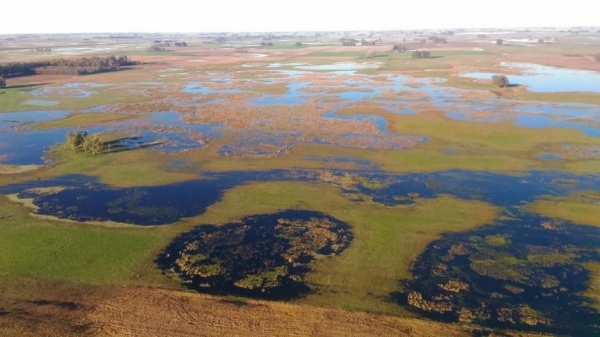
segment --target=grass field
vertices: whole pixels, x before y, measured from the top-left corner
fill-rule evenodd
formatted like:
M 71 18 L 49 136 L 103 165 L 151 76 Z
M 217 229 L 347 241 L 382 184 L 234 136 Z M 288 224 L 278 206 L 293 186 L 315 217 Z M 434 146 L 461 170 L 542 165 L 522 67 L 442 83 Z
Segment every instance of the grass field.
M 160 229 L 126 228 L 111 228 L 42 220 L 29 216 L 27 210 L 3 197 L 0 200 L 0 242 L 0 253 L 3 257 L 0 263 L 0 274 L 4 277 L 24 277 L 94 284 L 122 284 L 130 282 L 139 276 L 139 270 L 148 259 L 152 259 L 153 253 L 165 243 L 164 236 Z
M 400 279 L 409 277 L 410 264 L 429 242 L 445 232 L 466 230 L 492 221 L 496 215 L 496 208 L 482 202 L 468 201 L 447 197 L 421 201 L 411 206 L 385 207 L 375 204 L 356 204 L 341 194 L 337 188 L 319 184 L 279 182 L 245 184 L 226 192 L 222 200 L 209 208 L 205 214 L 172 225 L 152 228 L 114 228 L 82 224 L 70 224 L 33 218 L 20 206 L 2 198 L 1 202 L 0 251 L 3 257 L 0 267 L 0 274 L 54 279 L 95 284 L 125 284 L 130 283 L 155 284 L 171 284 L 168 280 L 160 275 L 152 261 L 157 253 L 177 233 L 198 224 L 220 224 L 235 221 L 247 215 L 269 213 L 285 209 L 304 209 L 325 212 L 351 225 L 354 239 L 349 249 L 340 256 L 319 263 L 308 281 L 320 291 L 301 302 L 379 312 L 397 313 L 402 311 L 399 307 L 386 301 L 386 294 L 396 290 Z
M 548 217 L 561 219 L 580 224 L 590 225 L 600 227 L 600 202 L 596 201 L 594 202 L 577 200 L 573 200 L 573 198 L 554 198 L 556 199 L 540 200 L 528 205 L 527 209 L 532 212 Z

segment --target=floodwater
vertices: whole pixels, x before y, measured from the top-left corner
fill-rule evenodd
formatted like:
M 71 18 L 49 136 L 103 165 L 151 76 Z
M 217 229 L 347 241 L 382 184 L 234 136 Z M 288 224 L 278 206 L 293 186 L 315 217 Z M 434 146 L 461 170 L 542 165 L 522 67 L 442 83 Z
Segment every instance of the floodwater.
M 536 92 L 600 92 L 600 73 L 592 71 L 559 68 L 527 63 L 520 63 L 502 62 L 499 66 L 520 70 L 526 74 L 520 75 L 507 75 L 511 84 L 514 84 L 527 86 L 529 91 Z M 461 76 L 480 79 L 491 79 L 494 73 L 476 72 L 462 74 Z
M 110 132 L 119 132 L 129 135 L 112 145 L 117 148 L 125 148 L 134 149 L 150 146 L 165 151 L 178 151 L 202 148 L 206 141 L 220 137 L 221 126 L 212 124 L 187 124 L 181 120 L 182 115 L 175 112 L 153 112 L 149 116 L 137 118 L 117 123 L 88 127 L 84 129 L 90 134 Z M 84 131 L 78 129 L 62 128 L 47 130 L 32 130 L 32 126 L 39 122 L 57 120 L 67 117 L 72 111 L 57 110 L 57 111 L 35 110 L 18 112 L 0 113 L 0 149 L 5 156 L 0 158 L 0 164 L 24 165 L 35 164 L 44 164 L 46 160 L 45 155 L 50 148 L 65 141 L 69 131 Z
M 142 225 L 155 225 L 172 223 L 182 218 L 201 214 L 210 204 L 214 203 L 225 190 L 249 181 L 293 180 L 315 182 L 321 182 L 318 171 L 302 170 L 252 172 L 204 173 L 205 179 L 160 186 L 127 188 L 113 188 L 96 182 L 90 178 L 78 177 L 71 183 L 68 177 L 5 186 L 0 188 L 0 193 L 22 193 L 22 197 L 33 198 L 39 213 L 74 219 L 114 221 Z M 588 190 L 600 190 L 600 177 L 593 175 L 577 175 L 555 172 L 531 172 L 523 177 L 480 172 L 454 171 L 405 175 L 387 174 L 374 171 L 353 171 L 356 176 L 365 178 L 350 189 L 342 186 L 343 192 L 356 196 L 357 190 L 364 200 L 371 199 L 376 202 L 389 206 L 408 204 L 419 198 L 431 198 L 443 195 L 450 195 L 464 199 L 480 200 L 503 207 L 517 206 L 543 196 L 563 196 L 575 191 Z M 49 186 L 66 186 L 65 190 L 52 194 L 35 195 L 30 189 Z M 344 171 L 331 171 L 332 175 L 341 179 L 348 173 Z M 368 181 L 386 182 L 381 186 L 373 187 Z M 94 204 L 89 206 L 87 200 L 95 200 Z
M 350 227 L 346 224 L 323 213 L 303 210 L 290 210 L 270 214 L 256 215 L 243 218 L 240 222 L 216 226 L 210 225 L 199 226 L 189 232 L 179 235 L 160 255 L 157 260 L 158 265 L 167 273 L 171 270 L 182 279 L 187 287 L 205 292 L 220 294 L 231 294 L 280 300 L 300 297 L 308 293 L 310 289 L 304 280 L 304 276 L 310 269 L 311 263 L 318 253 L 320 259 L 337 255 L 348 247 L 352 238 Z
M 469 231 L 444 235 L 441 239 L 431 243 L 415 262 L 412 280 L 403 282 L 402 291 L 392 295 L 396 300 L 426 315 L 450 321 L 468 321 L 499 328 L 517 328 L 577 336 L 591 336 L 600 321 L 600 313 L 588 305 L 589 300 L 582 295 L 590 279 L 584 263 L 600 261 L 600 229 L 546 218 L 512 209 L 493 224 Z
M 401 280 L 402 286 L 389 296 L 401 305 L 406 305 L 435 318 L 453 321 L 467 318 L 479 324 L 505 328 L 531 328 L 528 322 L 537 322 L 536 330 L 583 335 L 594 329 L 590 322 L 598 321 L 599 313 L 586 305 L 581 293 L 588 285 L 589 274 L 585 267 L 585 262 L 600 262 L 600 229 L 542 217 L 522 211 L 522 206 L 541 198 L 570 195 L 580 191 L 600 191 L 600 175 L 576 175 L 558 172 L 532 172 L 518 177 L 484 172 L 453 171 L 418 174 L 388 174 L 376 171 L 330 171 L 326 180 L 321 180 L 322 170 L 280 171 L 204 173 L 204 179 L 159 186 L 120 188 L 109 187 L 84 176 L 67 176 L 0 187 L 0 194 L 17 193 L 20 198 L 32 198 L 38 213 L 81 221 L 114 221 L 143 226 L 164 225 L 201 214 L 211 205 L 218 201 L 226 190 L 251 181 L 303 181 L 334 184 L 353 202 L 372 202 L 391 207 L 416 203 L 420 200 L 448 195 L 464 199 L 481 200 L 500 207 L 505 211 L 494 223 L 471 231 L 444 235 L 441 239 L 430 244 L 415 263 L 414 280 Z M 294 250 L 287 243 L 295 237 L 287 231 L 277 234 L 281 214 L 249 217 L 238 223 L 215 227 L 211 225 L 201 226 L 176 238 L 157 261 L 163 270 L 176 270 L 191 282 L 186 285 L 201 291 L 277 299 L 293 298 L 307 294 L 311 288 L 292 275 L 303 275 L 307 271 L 304 267 L 292 271 L 282 258 Z M 220 241 L 218 250 L 186 252 L 193 255 L 180 261 L 178 252 L 186 247 L 215 247 L 210 240 Z M 272 261 L 252 269 L 235 263 L 239 251 L 250 252 L 243 257 L 249 261 Z M 196 270 L 188 263 L 206 265 L 207 270 L 198 277 L 185 271 Z M 253 287 L 257 276 L 267 289 Z M 62 187 L 52 192 L 35 189 L 41 187 Z M 423 306 L 423 300 L 438 304 Z M 228 238 L 225 246 L 219 237 Z M 438 306 L 449 310 L 435 311 Z M 440 267 L 448 272 L 436 272 Z M 223 261 L 233 261 L 225 266 Z
M 30 95 L 37 97 L 43 97 L 56 96 L 68 98 L 87 98 L 91 96 L 97 92 L 89 89 L 99 88 L 104 87 L 109 85 L 105 84 L 101 84 L 90 82 L 86 82 L 82 83 L 78 82 L 74 82 L 72 83 L 67 83 L 60 86 L 49 86 L 37 89 L 30 91 Z
M 576 175 L 559 172 L 526 172 L 519 176 L 477 172 L 453 171 L 416 174 L 388 174 L 377 171 L 330 171 L 327 179 L 322 178 L 323 171 L 293 170 L 289 171 L 202 173 L 203 179 L 160 186 L 120 188 L 111 187 L 84 176 L 71 176 L 0 186 L 0 194 L 17 194 L 22 198 L 31 198 L 41 214 L 82 221 L 113 221 L 142 226 L 166 225 L 204 213 L 209 206 L 219 201 L 226 190 L 251 181 L 304 181 L 336 185 L 351 201 L 372 202 L 388 207 L 413 204 L 425 199 L 448 195 L 463 199 L 484 201 L 503 208 L 506 214 L 492 226 L 468 232 L 446 235 L 428 247 L 416 263 L 415 276 L 431 287 L 425 290 L 407 282 L 406 287 L 431 298 L 443 291 L 437 285 L 446 283 L 430 273 L 432 265 L 439 262 L 437 250 L 446 248 L 444 255 L 456 244 L 463 244 L 466 252 L 462 257 L 444 261 L 454 273 L 444 275 L 461 281 L 471 290 L 449 294 L 457 309 L 477 310 L 476 304 L 484 303 L 492 312 L 473 318 L 476 323 L 523 328 L 521 317 L 514 324 L 500 319 L 499 312 L 511 311 L 518 316 L 523 305 L 529 306 L 548 318 L 537 317 L 543 329 L 560 329 L 553 322 L 560 322 L 559 313 L 550 308 L 555 307 L 566 309 L 574 326 L 565 328 L 564 333 L 579 332 L 583 335 L 590 329 L 584 320 L 597 320 L 599 314 L 592 310 L 581 312 L 580 292 L 589 276 L 580 263 L 599 260 L 597 230 L 589 227 L 546 219 L 523 212 L 520 206 L 548 196 L 565 196 L 585 190 L 600 191 L 600 177 L 596 175 Z M 415 114 L 417 104 L 428 103 L 451 118 L 473 122 L 495 122 L 509 118 L 517 126 L 540 128 L 556 127 L 577 129 L 591 136 L 600 136 L 600 106 L 588 104 L 519 102 L 500 99 L 464 99 L 465 90 L 445 88 L 439 80 L 410 78 L 391 74 L 378 86 L 370 76 L 357 74 L 357 70 L 371 68 L 373 63 L 337 63 L 327 65 L 291 64 L 272 64 L 272 74 L 284 75 L 288 90 L 284 95 L 264 94 L 250 98 L 248 104 L 259 106 L 296 105 L 327 100 L 339 102 L 337 107 L 326 112 L 322 117 L 373 123 L 379 131 L 371 135 L 352 133 L 336 135 L 335 139 L 321 135 L 308 137 L 301 130 L 285 131 L 244 130 L 240 138 L 219 148 L 220 155 L 257 158 L 268 157 L 276 150 L 282 155 L 292 150 L 295 144 L 305 142 L 353 147 L 358 143 L 369 149 L 404 148 L 398 135 L 388 131 L 386 119 L 365 112 L 354 116 L 339 115 L 338 110 L 365 102 L 379 104 L 396 114 Z M 158 111 L 126 121 L 86 128 L 89 133 L 121 132 L 127 135 L 113 145 L 133 149 L 151 146 L 161 151 L 176 151 L 202 148 L 205 141 L 220 138 L 225 127 L 220 125 L 198 125 L 185 123 L 180 112 Z M 65 118 L 73 111 L 33 110 L 0 114 L 0 164 L 42 164 L 48 148 L 65 140 L 67 132 L 80 130 L 67 128 L 37 131 L 32 128 L 36 123 Z M 514 77 L 513 81 L 541 92 L 564 91 L 600 91 L 595 73 L 518 64 L 502 64 L 507 67 L 520 67 L 528 73 Z M 495 260 L 486 256 L 525 260 L 521 252 L 536 250 L 559 259 L 548 266 L 523 262 L 510 273 L 532 272 L 531 284 L 519 279 L 506 280 L 480 266 Z M 191 82 L 184 87 L 183 93 L 220 96 L 204 103 L 178 102 L 197 106 L 228 104 L 226 95 L 250 92 L 245 89 L 229 87 L 237 82 L 232 77 L 214 74 L 211 83 Z M 96 84 L 74 83 L 56 87 L 39 88 L 31 92 L 32 96 L 90 97 Z M 345 78 L 344 90 L 333 90 L 325 84 L 320 88 L 302 76 L 314 72 L 325 72 L 328 79 Z M 278 240 L 268 214 L 246 222 L 256 224 L 256 219 L 270 222 L 263 233 L 258 227 L 243 242 L 252 242 L 260 234 L 269 234 L 270 242 Z M 372 166 L 367 160 L 332 156 L 308 158 L 325 163 L 346 163 L 359 166 Z M 291 290 L 304 293 L 305 285 L 282 282 L 272 294 L 291 294 Z M 547 162 L 568 160 L 557 154 L 542 151 L 536 158 Z M 255 291 L 233 292 L 234 283 L 215 292 L 258 296 Z M 218 229 L 209 225 L 196 228 L 190 236 Z M 64 187 L 51 192 L 40 193 L 35 187 Z M 350 186 L 341 183 L 347 175 L 354 175 L 355 183 Z M 231 223 L 226 229 L 237 231 L 250 229 Z M 194 285 L 202 289 L 206 280 L 192 279 Z M 186 166 L 174 160 L 171 165 L 183 170 Z M 457 320 L 456 311 L 444 318 Z M 267 273 L 283 271 L 274 265 Z M 264 83 L 277 83 L 273 78 L 264 78 Z M 499 298 L 490 298 L 490 292 L 495 290 Z M 54 102 L 47 100 L 30 100 L 35 103 Z M 448 146 L 445 151 L 451 155 L 455 149 Z M 554 82 L 554 77 L 562 78 L 563 83 Z M 502 249 L 493 245 L 503 241 Z M 228 252 L 222 251 L 218 257 L 227 256 Z M 489 78 L 491 74 L 474 75 Z M 240 272 L 234 265 L 231 270 Z
M 248 149 L 243 149 L 243 140 L 225 146 L 219 153 L 234 153 L 231 149 L 242 149 L 240 153 L 249 152 L 250 157 L 259 157 L 263 155 L 262 151 L 270 147 L 280 154 L 285 154 L 292 148 L 297 139 L 312 139 L 310 142 L 354 147 L 358 144 L 371 144 L 361 148 L 384 149 L 405 148 L 401 145 L 383 145 L 387 136 L 393 144 L 394 133 L 387 132 L 387 123 L 384 118 L 369 114 L 365 107 L 365 113 L 354 116 L 345 116 L 337 114 L 340 109 L 362 103 L 372 103 L 398 114 L 415 114 L 419 105 L 425 103 L 432 104 L 434 109 L 445 112 L 449 118 L 473 122 L 493 122 L 508 119 L 518 126 L 537 128 L 559 127 L 576 129 L 590 136 L 600 136 L 600 106 L 591 104 L 527 102 L 490 98 L 486 99 L 464 99 L 470 91 L 444 88 L 442 79 L 416 79 L 398 75 L 385 75 L 386 81 L 378 82 L 369 75 L 346 74 L 338 73 L 373 67 L 376 63 L 341 62 L 321 65 L 295 63 L 271 64 L 271 70 L 263 74 L 259 82 L 269 84 L 286 81 L 288 91 L 284 94 L 263 94 L 257 97 L 255 91 L 246 104 L 257 106 L 298 105 L 338 100 L 338 107 L 327 111 L 323 117 L 368 122 L 372 123 L 383 133 L 363 141 L 363 134 L 352 134 L 340 135 L 335 141 L 297 135 L 285 140 L 290 135 L 266 133 L 262 149 L 256 150 L 261 141 L 255 137 L 248 140 Z M 87 132 L 101 132 L 124 131 L 127 135 L 119 145 L 136 149 L 151 144 L 155 150 L 176 151 L 201 148 L 207 140 L 219 138 L 219 132 L 227 128 L 216 125 L 194 125 L 183 123 L 176 112 L 156 112 L 147 117 L 136 118 L 128 122 L 88 128 Z M 50 120 L 46 114 L 23 111 L 4 114 L 0 118 L 0 147 L 4 153 L 0 162 L 4 164 L 43 164 L 45 152 L 52 146 L 63 142 L 67 132 L 73 129 L 35 131 L 30 128 L 34 123 Z M 231 76 L 218 73 L 210 73 L 211 83 L 195 82 L 188 83 L 181 92 L 196 94 L 196 100 L 206 95 L 219 95 L 204 102 L 174 102 L 183 106 L 203 106 L 227 104 L 227 95 L 252 92 L 244 88 L 233 87 L 235 79 Z M 76 82 L 58 86 L 38 88 L 30 92 L 33 96 L 88 97 L 104 84 Z M 561 69 L 524 64 L 502 63 L 508 67 L 520 67 L 529 72 L 525 76 L 565 76 L 565 83 L 572 78 Z M 343 79 L 344 90 L 326 85 L 320 86 L 306 80 L 305 75 L 317 72 L 336 81 Z M 577 73 L 577 83 L 586 83 L 588 74 Z M 50 105 L 53 100 L 30 100 L 32 104 Z M 558 90 L 565 88 L 548 81 L 542 81 Z M 288 76 L 280 80 L 276 74 L 283 74 Z M 57 120 L 65 115 L 54 114 Z M 212 89 L 216 83 L 220 89 Z M 249 80 L 238 80 L 244 84 Z M 85 111 L 98 111 L 93 108 Z M 310 67 L 305 70 L 298 67 Z

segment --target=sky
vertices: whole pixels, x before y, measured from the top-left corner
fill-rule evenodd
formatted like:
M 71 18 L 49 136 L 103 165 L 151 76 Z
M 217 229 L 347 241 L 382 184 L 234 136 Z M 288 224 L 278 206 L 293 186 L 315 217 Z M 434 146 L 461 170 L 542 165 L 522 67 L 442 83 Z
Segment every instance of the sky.
M 152 32 L 246 32 L 301 31 L 376 30 L 390 30 L 442 28 L 471 28 L 600 26 L 600 16 L 598 12 L 598 0 L 502 0 L 498 1 L 482 0 L 416 0 L 412 1 L 388 0 L 353 1 L 349 0 L 101 0 L 6 0 L 0 19 L 0 34 L 49 33 Z

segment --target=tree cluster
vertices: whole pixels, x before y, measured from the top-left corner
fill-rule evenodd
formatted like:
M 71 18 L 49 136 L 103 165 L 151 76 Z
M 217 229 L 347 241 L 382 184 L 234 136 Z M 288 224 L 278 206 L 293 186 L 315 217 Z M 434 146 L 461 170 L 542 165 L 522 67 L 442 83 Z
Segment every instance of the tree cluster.
M 405 52 L 408 50 L 403 44 L 395 44 L 393 47 L 392 51 Z
M 492 79 L 493 84 L 501 88 L 504 88 L 509 86 L 509 81 L 506 75 L 494 75 L 493 74 Z
M 26 62 L 19 62 L 9 63 L 5 65 L 0 65 L 0 76 L 7 78 L 11 78 L 39 74 L 64 75 L 80 75 L 111 71 L 116 71 L 122 66 L 126 66 L 138 64 L 138 62 L 131 61 L 125 56 L 94 57 L 89 58 L 69 59 L 59 59 L 46 61 Z
M 69 132 L 67 135 L 67 140 L 65 144 L 65 148 L 70 152 L 76 152 L 81 150 L 86 153 L 90 153 L 94 156 L 100 154 L 104 151 L 104 143 L 100 141 L 99 137 L 97 135 L 93 135 L 88 137 L 88 133 L 85 131 L 78 132 Z
M 430 36 L 428 39 L 434 43 L 438 44 L 441 43 L 447 43 L 447 40 L 445 38 L 441 38 L 437 36 Z
M 374 46 L 376 45 L 376 41 L 372 40 L 374 41 L 368 41 L 364 39 L 362 39 L 361 42 L 361 46 Z
M 159 43 L 155 43 L 150 46 L 149 51 L 159 52 L 163 52 L 166 51 L 164 44 Z
M 356 46 L 357 42 L 357 40 L 348 38 L 342 38 L 341 40 L 342 46 Z
M 416 50 L 412 52 L 412 58 L 417 59 L 429 58 L 430 56 L 430 52 L 425 50 Z
M 176 42 L 173 44 L 177 47 L 187 47 L 187 43 L 184 41 L 178 41 L 180 42 Z

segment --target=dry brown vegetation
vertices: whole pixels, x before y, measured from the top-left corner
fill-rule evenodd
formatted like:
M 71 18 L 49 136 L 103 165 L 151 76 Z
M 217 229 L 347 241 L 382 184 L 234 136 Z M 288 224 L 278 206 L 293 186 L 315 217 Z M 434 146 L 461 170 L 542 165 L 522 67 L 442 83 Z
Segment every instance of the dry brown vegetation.
M 441 323 L 411 318 L 405 318 L 367 313 L 274 302 L 228 298 L 149 288 L 121 287 L 89 287 L 84 291 L 80 288 L 63 288 L 58 291 L 53 291 L 13 304 L 14 311 L 0 312 L 0 334 L 8 336 L 201 336 L 351 336 L 402 336 L 421 337 L 438 336 L 442 330 L 445 337 L 471 336 L 483 330 L 473 326 Z M 504 336 L 540 336 L 531 334 L 507 332 Z

